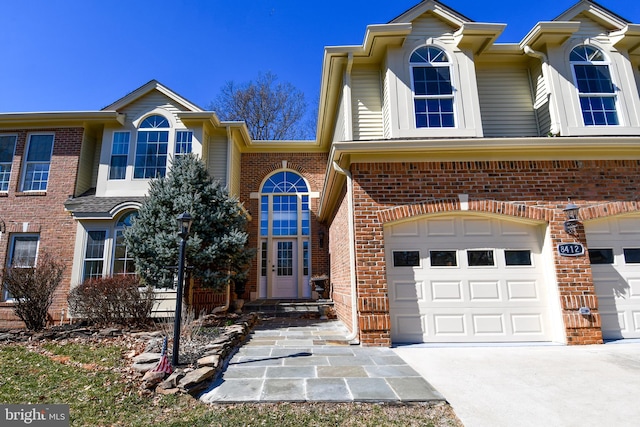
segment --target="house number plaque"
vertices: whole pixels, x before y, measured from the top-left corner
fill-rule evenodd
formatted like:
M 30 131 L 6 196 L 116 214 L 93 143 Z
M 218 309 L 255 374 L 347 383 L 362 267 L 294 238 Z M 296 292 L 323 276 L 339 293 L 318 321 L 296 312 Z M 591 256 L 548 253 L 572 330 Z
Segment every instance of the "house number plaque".
M 584 255 L 584 246 L 579 243 L 564 243 L 558 245 L 558 251 L 559 255 L 564 256 L 579 256 Z

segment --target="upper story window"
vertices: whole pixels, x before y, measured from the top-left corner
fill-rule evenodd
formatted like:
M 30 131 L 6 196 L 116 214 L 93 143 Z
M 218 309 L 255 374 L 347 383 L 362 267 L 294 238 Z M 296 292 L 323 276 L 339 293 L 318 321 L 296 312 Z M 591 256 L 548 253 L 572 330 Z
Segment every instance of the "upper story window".
M 415 120 L 416 128 L 442 128 L 455 126 L 453 86 L 451 80 L 451 64 L 445 52 L 441 49 L 431 46 L 424 46 L 415 50 L 410 57 L 410 64 L 414 98 Z
M 11 171 L 17 136 L 13 135 L 0 135 L 0 192 L 7 192 L 8 190 Z
M 22 191 L 46 191 L 48 182 L 53 148 L 54 138 L 54 134 L 34 134 L 29 137 L 22 183 Z
M 192 145 L 193 131 L 183 130 L 181 131 L 176 131 L 175 154 L 177 156 L 187 154 L 192 152 Z
M 602 52 L 594 47 L 586 45 L 581 45 L 572 50 L 570 56 L 571 65 L 573 69 L 576 86 L 578 90 L 583 119 L 585 126 L 592 126 L 619 125 L 619 121 L 616 106 L 616 88 L 612 81 L 609 64 Z
M 114 132 L 113 137 L 112 150 L 110 163 L 109 176 L 109 180 L 118 180 L 125 179 L 130 140 L 130 132 Z
M 134 172 L 134 178 L 153 178 L 165 176 L 166 170 L 168 151 L 169 131 L 170 125 L 167 119 L 159 115 L 152 115 L 143 120 L 139 127 L 136 143 L 136 150 Z

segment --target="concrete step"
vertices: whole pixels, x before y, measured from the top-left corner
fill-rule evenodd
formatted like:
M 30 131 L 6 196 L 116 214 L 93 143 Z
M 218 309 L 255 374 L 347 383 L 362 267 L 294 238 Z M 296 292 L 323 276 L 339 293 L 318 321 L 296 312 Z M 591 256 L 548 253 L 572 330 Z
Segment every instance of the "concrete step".
M 311 300 L 289 299 L 260 299 L 245 303 L 243 310 L 249 312 L 256 312 L 275 317 L 293 317 L 320 318 L 325 307 L 333 307 L 333 301 L 327 300 Z

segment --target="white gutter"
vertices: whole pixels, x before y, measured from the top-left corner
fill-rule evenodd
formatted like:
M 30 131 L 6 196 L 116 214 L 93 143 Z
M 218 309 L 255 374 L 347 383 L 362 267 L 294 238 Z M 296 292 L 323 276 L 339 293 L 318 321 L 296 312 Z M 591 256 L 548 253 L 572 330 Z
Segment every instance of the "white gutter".
M 359 343 L 358 337 L 359 329 L 358 324 L 356 274 L 355 245 L 354 210 L 353 209 L 353 183 L 351 174 L 348 170 L 341 168 L 334 160 L 332 164 L 336 172 L 347 177 L 347 192 L 348 214 L 349 253 L 352 308 L 352 332 L 345 338 L 354 344 Z
M 549 73 L 548 57 L 542 52 L 533 50 L 530 46 L 526 45 L 523 49 L 525 54 L 529 56 L 534 57 L 540 60 L 542 64 L 542 73 L 545 84 L 549 106 L 551 119 L 550 132 L 554 137 L 560 134 L 560 125 L 558 120 L 557 109 L 555 104 L 555 100 L 552 95 L 551 80 Z

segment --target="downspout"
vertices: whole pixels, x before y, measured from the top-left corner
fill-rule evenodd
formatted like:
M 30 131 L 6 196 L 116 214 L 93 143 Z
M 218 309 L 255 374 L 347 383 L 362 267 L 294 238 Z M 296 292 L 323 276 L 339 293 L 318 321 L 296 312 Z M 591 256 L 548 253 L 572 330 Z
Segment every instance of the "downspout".
M 353 181 L 351 173 L 347 170 L 341 167 L 333 160 L 332 167 L 338 173 L 345 176 L 347 181 L 348 224 L 349 246 L 350 279 L 351 283 L 352 315 L 352 332 L 345 338 L 353 344 L 357 344 L 360 342 L 357 338 L 359 333 L 357 305 L 356 267 L 355 252 L 355 232 L 354 221 L 353 198 Z
M 560 135 L 560 128 L 555 101 L 552 94 L 548 60 L 547 56 L 542 52 L 536 51 L 527 45 L 523 49 L 525 54 L 540 60 L 542 64 L 542 75 L 545 82 L 545 86 L 547 93 L 547 97 L 549 104 L 549 110 L 551 118 L 550 133 L 554 136 Z

